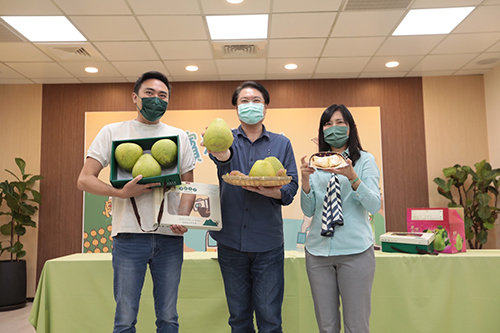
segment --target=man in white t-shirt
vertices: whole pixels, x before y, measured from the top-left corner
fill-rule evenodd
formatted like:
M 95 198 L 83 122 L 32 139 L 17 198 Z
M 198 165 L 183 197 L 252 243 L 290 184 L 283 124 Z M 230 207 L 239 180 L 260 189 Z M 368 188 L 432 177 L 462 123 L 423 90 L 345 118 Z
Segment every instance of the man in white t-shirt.
M 148 263 L 149 264 L 154 287 L 154 294 L 157 332 L 178 332 L 178 316 L 176 307 L 183 257 L 183 235 L 187 230 L 184 226 L 174 225 L 170 227 L 152 228 L 156 220 L 153 198 L 153 191 L 159 190 L 160 183 L 138 184 L 143 175 L 136 177 L 121 188 L 116 188 L 98 179 L 99 172 L 110 163 L 112 141 L 121 140 L 179 135 L 179 167 L 182 181 L 192 182 L 194 178 L 195 159 L 187 135 L 183 130 L 161 123 L 160 119 L 166 111 L 170 95 L 170 85 L 166 76 L 158 72 L 146 72 L 135 83 L 132 99 L 138 110 L 136 119 L 104 126 L 93 141 L 87 153 L 87 157 L 78 179 L 78 188 L 93 194 L 112 197 L 112 217 L 114 292 L 116 307 L 113 332 L 135 332 L 141 292 Z M 195 198 L 191 196 L 182 196 L 177 215 L 189 215 Z M 137 211 L 132 207 L 135 200 Z

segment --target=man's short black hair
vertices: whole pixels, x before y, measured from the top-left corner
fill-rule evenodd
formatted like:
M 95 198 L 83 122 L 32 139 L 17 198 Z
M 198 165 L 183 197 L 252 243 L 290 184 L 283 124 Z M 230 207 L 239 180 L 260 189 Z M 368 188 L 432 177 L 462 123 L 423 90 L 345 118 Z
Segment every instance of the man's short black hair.
M 167 86 L 169 95 L 170 97 L 170 93 L 171 87 L 168 79 L 163 73 L 156 71 L 148 71 L 150 72 L 143 73 L 137 80 L 134 87 L 134 91 L 137 95 L 144 81 L 151 79 L 156 79 L 161 81 Z
M 238 97 L 242 89 L 250 87 L 255 89 L 261 92 L 263 96 L 265 104 L 265 105 L 269 105 L 270 99 L 269 93 L 265 87 L 261 84 L 257 82 L 253 81 L 247 81 L 242 83 L 239 87 L 237 87 L 232 96 L 232 105 L 236 107 L 237 103 Z

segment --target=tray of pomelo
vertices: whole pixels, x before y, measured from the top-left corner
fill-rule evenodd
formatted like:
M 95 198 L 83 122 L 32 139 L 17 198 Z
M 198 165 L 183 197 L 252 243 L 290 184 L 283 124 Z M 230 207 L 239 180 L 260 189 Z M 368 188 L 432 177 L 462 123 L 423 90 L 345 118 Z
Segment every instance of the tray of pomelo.
M 280 161 L 276 157 L 272 156 L 261 160 L 257 160 L 253 165 L 248 175 L 245 174 L 237 170 L 234 170 L 227 174 L 222 176 L 223 180 L 227 183 L 232 185 L 241 186 L 264 187 L 282 186 L 290 183 L 292 177 L 286 175 L 286 170 Z

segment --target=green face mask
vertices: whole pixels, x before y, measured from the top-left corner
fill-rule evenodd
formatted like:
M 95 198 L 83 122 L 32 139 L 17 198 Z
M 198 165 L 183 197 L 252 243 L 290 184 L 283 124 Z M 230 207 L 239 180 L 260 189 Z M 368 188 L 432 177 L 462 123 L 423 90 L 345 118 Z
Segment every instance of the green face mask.
M 136 103 L 136 106 L 140 112 L 148 121 L 153 122 L 159 120 L 165 113 L 169 103 L 157 97 L 147 97 L 145 98 L 141 98 L 142 104 L 142 109 L 139 109 Z
M 341 148 L 348 142 L 349 138 L 347 134 L 348 130 L 348 126 L 333 126 L 324 130 L 324 138 L 326 143 L 335 148 Z

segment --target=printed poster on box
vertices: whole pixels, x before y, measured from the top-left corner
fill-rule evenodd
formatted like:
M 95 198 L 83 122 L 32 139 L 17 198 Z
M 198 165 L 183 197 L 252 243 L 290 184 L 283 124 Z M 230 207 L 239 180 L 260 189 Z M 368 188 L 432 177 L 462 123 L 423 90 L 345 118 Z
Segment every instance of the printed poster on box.
M 466 243 L 464 223 L 463 219 L 459 212 L 461 209 L 453 208 L 407 208 L 407 232 L 434 232 L 435 236 L 433 244 L 434 252 L 441 253 L 451 253 L 466 252 Z
M 163 211 L 160 223 L 160 227 L 167 227 L 175 224 L 184 226 L 189 229 L 221 230 L 222 226 L 219 189 L 219 185 L 184 182 L 163 193 L 162 188 L 154 191 L 155 212 L 158 217 L 163 204 Z M 181 200 L 193 201 L 193 205 L 189 215 L 178 215 Z

